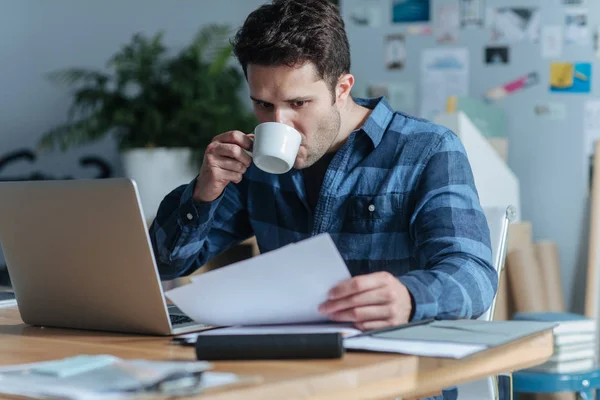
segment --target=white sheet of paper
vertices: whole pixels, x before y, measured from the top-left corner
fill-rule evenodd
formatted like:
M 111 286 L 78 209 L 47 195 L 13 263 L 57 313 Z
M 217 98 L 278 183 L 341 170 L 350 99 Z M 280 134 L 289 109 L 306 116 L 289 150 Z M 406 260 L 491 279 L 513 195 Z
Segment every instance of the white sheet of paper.
M 354 338 L 351 337 L 344 339 L 344 348 L 349 349 L 406 354 L 413 355 L 435 357 L 443 357 L 459 359 L 483 350 L 487 347 L 483 345 L 460 344 L 456 343 L 409 340 L 393 340 L 380 338 L 376 338 L 369 336 L 363 336 Z
M 420 116 L 424 118 L 432 120 L 439 114 L 445 111 L 447 102 L 449 96 L 467 96 L 469 89 L 469 53 L 467 48 L 452 48 L 450 49 L 427 49 L 422 52 L 421 69 L 421 105 Z
M 318 306 L 327 299 L 328 291 L 337 284 L 351 277 L 344 261 L 329 234 L 321 234 L 294 244 L 194 277 L 190 284 L 165 292 L 166 296 L 189 317 L 200 323 L 223 326 L 301 323 L 325 321 L 326 317 L 318 312 Z
M 235 326 L 209 330 L 207 331 L 190 333 L 178 336 L 177 338 L 186 340 L 189 343 L 193 343 L 198 336 L 231 335 L 257 335 L 280 334 L 303 334 L 326 333 L 341 333 L 343 337 L 350 337 L 361 333 L 361 331 L 348 324 L 326 323 L 318 324 L 295 324 L 273 325 L 247 326 Z
M 233 373 L 223 372 L 204 372 L 201 376 L 201 385 L 203 389 L 215 387 L 236 383 L 241 380 L 238 375 Z
M 563 33 L 563 27 L 558 25 L 553 25 L 551 26 L 546 26 L 542 27 L 541 32 L 541 40 L 542 58 L 558 58 L 562 57 L 564 36 Z
M 113 399 L 131 398 L 132 391 L 126 389 L 138 390 L 145 387 L 156 379 L 161 379 L 179 373 L 190 373 L 203 371 L 202 378 L 202 387 L 211 387 L 234 383 L 240 380 L 235 374 L 231 374 L 212 372 L 206 377 L 207 371 L 212 368 L 212 364 L 202 361 L 185 362 L 179 361 L 155 361 L 138 359 L 130 360 L 125 360 L 109 355 L 97 355 L 83 356 L 86 363 L 94 363 L 100 360 L 95 368 L 65 376 L 43 373 L 39 373 L 44 367 L 69 362 L 70 358 L 33 363 L 6 366 L 0 367 L 0 394 L 11 394 L 34 398 L 66 398 L 74 400 Z
M 322 333 L 342 333 L 345 338 L 362 333 L 361 331 L 347 324 L 330 324 L 324 323 L 322 324 L 296 324 L 274 325 L 248 326 L 243 326 L 229 327 L 218 329 L 214 329 L 195 333 L 199 336 L 230 335 L 254 335 L 277 334 L 299 334 Z

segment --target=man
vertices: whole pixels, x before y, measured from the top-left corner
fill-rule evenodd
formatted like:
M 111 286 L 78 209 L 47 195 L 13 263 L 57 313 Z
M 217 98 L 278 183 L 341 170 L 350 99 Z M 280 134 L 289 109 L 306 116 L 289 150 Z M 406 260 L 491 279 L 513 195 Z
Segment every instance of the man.
M 489 230 L 481 208 L 467 157 L 459 138 L 447 129 L 429 122 L 392 111 L 385 99 L 354 99 L 349 95 L 355 81 L 350 72 L 350 52 L 343 22 L 336 7 L 326 0 L 274 0 L 272 4 L 265 4 L 250 14 L 234 39 L 234 52 L 246 75 L 255 112 L 260 122 L 275 121 L 292 126 L 302 134 L 302 142 L 293 170 L 281 175 L 268 174 L 256 168 L 243 150 L 251 150 L 252 142 L 247 132 L 233 131 L 218 134 L 206 149 L 203 164 L 196 179 L 170 193 L 161 204 L 151 230 L 152 241 L 162 279 L 171 279 L 192 272 L 226 249 L 254 234 L 262 253 L 324 232 L 330 233 L 353 277 L 331 289 L 328 299 L 318 310 L 334 321 L 350 321 L 361 329 L 375 329 L 430 317 L 445 318 L 474 318 L 485 312 L 490 305 L 497 287 L 497 277 L 491 263 Z

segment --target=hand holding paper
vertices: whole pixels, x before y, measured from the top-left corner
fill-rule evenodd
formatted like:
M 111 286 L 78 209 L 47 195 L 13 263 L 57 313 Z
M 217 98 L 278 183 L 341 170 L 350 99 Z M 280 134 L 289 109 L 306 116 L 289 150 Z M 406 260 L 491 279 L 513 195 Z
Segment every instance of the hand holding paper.
M 341 283 L 332 289 L 329 294 L 329 300 L 320 306 L 319 311 L 327 315 L 334 321 L 347 322 L 353 322 L 359 329 L 366 330 L 377 329 L 407 323 L 412 309 L 411 298 L 407 288 L 394 276 L 388 272 L 383 271 L 354 277 Z

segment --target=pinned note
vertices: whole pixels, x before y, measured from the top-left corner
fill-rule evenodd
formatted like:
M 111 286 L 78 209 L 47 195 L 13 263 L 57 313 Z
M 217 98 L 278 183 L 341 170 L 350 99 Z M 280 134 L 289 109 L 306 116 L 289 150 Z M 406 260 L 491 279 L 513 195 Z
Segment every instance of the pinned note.
M 590 63 L 552 63 L 550 69 L 550 83 L 549 83 L 551 92 L 576 93 L 589 93 L 591 88 L 591 74 L 592 72 Z
M 485 95 L 486 100 L 491 101 L 497 101 L 502 99 L 509 95 L 519 91 L 537 84 L 539 81 L 539 74 L 536 72 L 532 72 L 516 79 L 501 85 L 492 88 L 487 91 Z

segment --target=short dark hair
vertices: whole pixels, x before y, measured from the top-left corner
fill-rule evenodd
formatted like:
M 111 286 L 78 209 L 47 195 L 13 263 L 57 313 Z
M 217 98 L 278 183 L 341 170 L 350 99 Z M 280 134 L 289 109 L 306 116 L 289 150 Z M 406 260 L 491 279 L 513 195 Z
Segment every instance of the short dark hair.
M 335 97 L 335 87 L 340 76 L 350 71 L 350 51 L 344 23 L 337 7 L 329 0 L 274 0 L 269 4 L 264 4 L 249 15 L 232 42 L 234 53 L 247 77 L 247 64 L 254 64 L 264 66 L 273 66 L 286 65 L 291 67 L 311 61 L 315 66 L 320 79 L 324 79 Z

